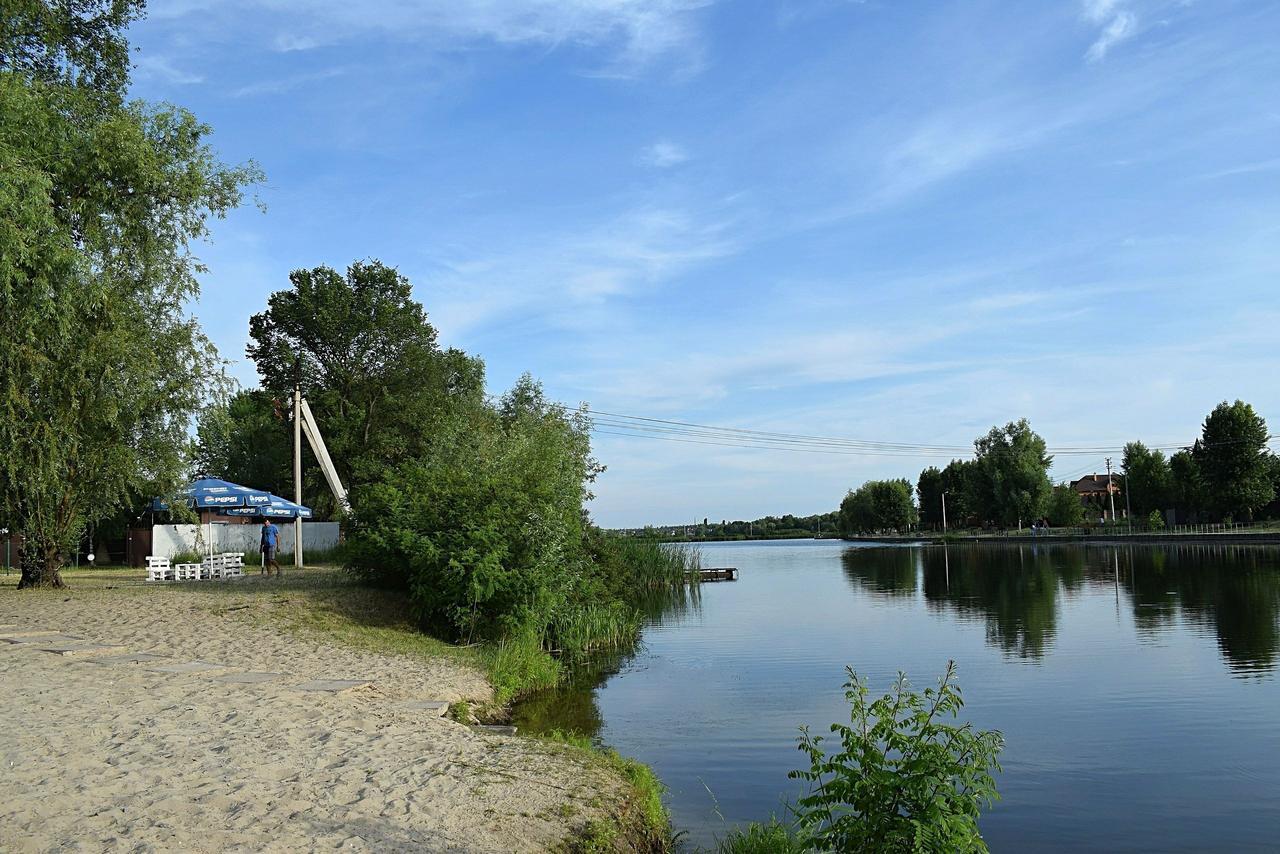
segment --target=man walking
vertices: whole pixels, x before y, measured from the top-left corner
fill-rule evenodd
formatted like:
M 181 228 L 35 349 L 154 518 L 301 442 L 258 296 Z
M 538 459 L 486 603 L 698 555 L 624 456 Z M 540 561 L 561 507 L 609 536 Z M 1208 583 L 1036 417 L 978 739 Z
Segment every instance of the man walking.
M 281 567 L 277 560 L 277 547 L 280 533 L 278 527 L 269 520 L 265 515 L 262 520 L 260 547 L 263 558 L 263 566 L 260 574 L 270 575 L 270 568 L 274 565 L 277 577 L 281 577 Z

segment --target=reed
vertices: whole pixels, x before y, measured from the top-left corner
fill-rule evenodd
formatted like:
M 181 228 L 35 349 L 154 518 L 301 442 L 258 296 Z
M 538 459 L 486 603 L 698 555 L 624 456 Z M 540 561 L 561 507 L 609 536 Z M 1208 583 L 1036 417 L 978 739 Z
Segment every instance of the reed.
M 633 607 L 615 602 L 604 604 L 588 604 L 568 607 L 560 610 L 553 617 L 548 628 L 549 641 L 563 653 L 571 656 L 602 650 L 623 648 L 634 644 L 638 638 L 642 624 L 642 617 L 639 611 Z

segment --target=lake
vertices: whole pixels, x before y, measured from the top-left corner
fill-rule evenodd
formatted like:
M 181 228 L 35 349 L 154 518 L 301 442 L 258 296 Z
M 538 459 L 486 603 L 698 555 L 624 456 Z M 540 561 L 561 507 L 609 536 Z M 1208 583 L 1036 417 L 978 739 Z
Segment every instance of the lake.
M 516 710 L 524 730 L 564 729 L 584 733 L 651 765 L 668 787 L 673 820 L 692 847 L 709 846 L 733 824 L 785 814 L 785 803 L 802 791 L 786 774 L 805 763 L 795 744 L 800 724 L 821 731 L 849 715 L 842 689 L 847 664 L 869 679 L 874 695 L 885 692 L 899 669 L 919 688 L 933 684 L 951 658 L 957 662 L 967 718 L 980 728 L 1002 730 L 1006 741 L 997 782 L 1003 799 L 985 813 L 980 826 L 993 851 L 1132 851 L 1275 850 L 1280 841 L 1280 695 L 1276 674 L 1280 642 L 1280 549 L 1248 546 L 934 546 L 878 547 L 822 540 L 710 544 L 701 546 L 704 566 L 737 566 L 741 580 L 704 585 L 695 600 L 653 614 L 639 650 L 586 671 L 570 686 L 532 698 Z

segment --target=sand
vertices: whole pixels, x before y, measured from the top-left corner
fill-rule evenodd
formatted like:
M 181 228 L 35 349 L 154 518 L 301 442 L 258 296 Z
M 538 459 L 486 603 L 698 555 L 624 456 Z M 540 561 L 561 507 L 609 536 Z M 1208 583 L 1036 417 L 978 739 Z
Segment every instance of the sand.
M 556 849 L 581 824 L 617 806 L 623 796 L 621 782 L 582 758 L 534 740 L 487 734 L 409 706 L 412 700 L 484 699 L 490 691 L 481 674 L 451 661 L 376 654 L 273 630 L 248 608 L 228 612 L 226 601 L 179 587 L 22 593 L 0 586 L 0 624 L 47 629 L 166 658 L 133 662 L 130 656 L 55 656 L 29 644 L 0 644 L 0 704 L 6 720 L 0 730 L 0 780 L 0 846 L 5 851 L 476 851 L 536 851 Z M 337 693 L 295 689 L 304 683 L 328 679 L 367 680 L 373 684 Z M 151 668 L 169 662 L 210 661 L 230 668 L 188 673 L 159 672 Z M 215 678 L 237 672 L 279 674 L 281 678 L 235 683 Z M 246 580 L 245 595 L 253 602 L 255 580 Z

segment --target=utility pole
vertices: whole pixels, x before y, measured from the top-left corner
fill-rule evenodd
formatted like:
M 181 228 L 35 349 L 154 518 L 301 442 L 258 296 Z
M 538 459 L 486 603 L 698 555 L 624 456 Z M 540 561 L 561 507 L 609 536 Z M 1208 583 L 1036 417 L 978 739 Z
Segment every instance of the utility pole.
M 1116 520 L 1112 473 L 1112 459 L 1109 457 L 1105 459 L 1108 476 L 1108 494 L 1110 505 L 1111 520 L 1114 522 Z
M 302 488 L 302 398 L 300 385 L 301 379 L 301 359 L 296 357 L 295 364 L 294 412 L 294 466 L 295 500 L 300 507 L 303 501 Z M 295 542 L 294 557 L 294 567 L 300 570 L 303 566 L 303 525 L 301 515 L 296 515 L 294 523 Z
M 942 529 L 944 533 L 947 531 L 946 504 L 946 491 L 942 491 L 941 496 L 942 524 Z
M 1128 481 L 1128 476 L 1127 471 L 1124 474 L 1125 496 L 1126 515 L 1130 527 L 1132 527 L 1133 520 L 1131 508 Z

